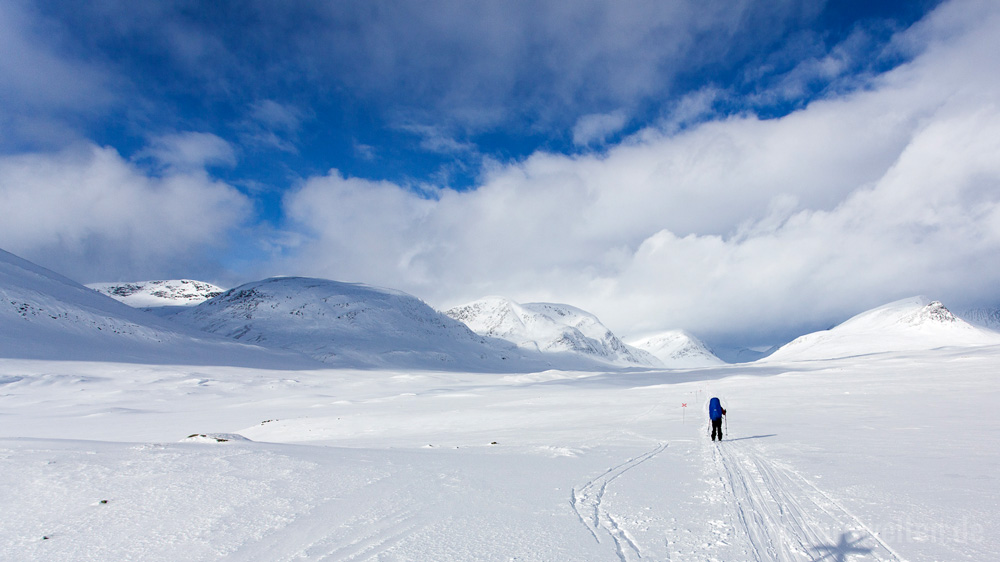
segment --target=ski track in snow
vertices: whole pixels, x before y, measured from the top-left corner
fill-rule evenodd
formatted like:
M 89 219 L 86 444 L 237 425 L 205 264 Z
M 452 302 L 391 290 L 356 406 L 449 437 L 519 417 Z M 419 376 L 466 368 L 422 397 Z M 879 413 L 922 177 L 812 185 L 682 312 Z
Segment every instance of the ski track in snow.
M 838 502 L 791 468 L 771 461 L 752 443 L 728 440 L 714 445 L 713 459 L 725 494 L 725 503 L 730 506 L 729 526 L 746 541 L 744 555 L 746 560 L 790 562 L 838 562 L 850 560 L 870 560 L 878 562 L 905 562 L 902 557 Z
M 392 476 L 383 476 L 344 496 L 323 499 L 308 513 L 297 518 L 287 526 L 255 543 L 248 543 L 228 559 L 252 562 L 289 562 L 295 560 L 313 560 L 348 561 L 381 559 L 426 524 L 419 514 L 403 506 L 416 505 L 415 501 L 395 483 Z M 431 508 L 424 502 L 423 508 Z
M 614 542 L 618 558 L 623 562 L 628 562 L 634 553 L 636 558 L 642 558 L 642 550 L 635 540 L 630 534 L 603 505 L 603 500 L 610 485 L 617 479 L 629 471 L 651 459 L 665 450 L 669 444 L 661 443 L 653 449 L 609 469 L 599 476 L 572 490 L 571 503 L 579 519 L 588 529 L 597 542 L 601 544 L 601 534 L 607 534 Z

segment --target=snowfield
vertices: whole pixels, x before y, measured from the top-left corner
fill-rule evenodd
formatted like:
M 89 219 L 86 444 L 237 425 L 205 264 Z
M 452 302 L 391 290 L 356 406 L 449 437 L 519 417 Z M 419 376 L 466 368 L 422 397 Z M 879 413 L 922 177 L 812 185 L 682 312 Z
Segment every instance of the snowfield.
M 554 371 L 514 375 L 394 370 L 283 370 L 10 359 L 0 360 L 1 500 L 6 507 L 0 526 L 0 560 L 771 560 L 991 560 L 1000 557 L 1000 453 L 997 449 L 1000 346 L 883 354 L 851 359 L 725 366 L 700 370 L 596 373 Z M 713 394 L 722 397 L 729 411 L 727 440 L 717 445 L 707 439 L 705 404 Z
M 544 368 L 548 362 L 507 340 L 492 340 L 401 292 L 315 279 L 279 278 L 245 285 L 173 316 L 183 323 L 137 310 L 0 250 L 0 505 L 0 560 L 33 561 L 479 561 L 699 561 L 1000 560 L 1000 452 L 996 445 L 1000 422 L 1000 334 L 958 320 L 942 304 L 915 297 L 858 315 L 834 329 L 801 337 L 760 362 L 738 365 L 712 364 L 698 368 L 596 368 L 590 359 L 578 370 Z M 547 336 L 605 332 L 587 312 L 546 304 L 518 317 L 542 327 L 532 332 L 515 323 L 513 333 Z M 689 356 L 693 340 L 681 332 L 646 343 L 670 361 Z M 729 411 L 723 443 L 707 439 L 707 402 L 718 395 Z

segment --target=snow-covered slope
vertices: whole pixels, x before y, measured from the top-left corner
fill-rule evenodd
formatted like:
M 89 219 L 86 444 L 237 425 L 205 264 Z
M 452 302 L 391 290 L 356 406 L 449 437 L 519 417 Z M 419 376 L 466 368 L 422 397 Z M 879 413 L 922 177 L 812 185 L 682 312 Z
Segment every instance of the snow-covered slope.
M 763 361 L 809 360 L 837 358 L 885 352 L 925 350 L 947 347 L 965 347 L 989 345 L 1000 345 L 1000 333 L 973 326 L 952 314 L 942 303 L 922 297 L 913 297 L 891 303 L 860 314 L 831 329 L 802 336 L 784 346 Z
M 104 360 L 186 364 L 190 363 L 298 367 L 315 365 L 304 357 L 240 344 L 185 329 L 128 306 L 53 272 L 0 249 L 0 357 L 79 360 Z
M 658 359 L 667 367 L 680 368 L 689 368 L 715 366 L 725 363 L 714 354 L 704 343 L 685 331 L 681 330 L 671 330 L 633 341 L 628 342 L 630 346 L 648 352 Z
M 997 306 L 972 308 L 960 311 L 957 315 L 971 324 L 1000 332 L 1000 305 Z
M 85 286 L 103 293 L 127 305 L 138 308 L 173 306 L 194 306 L 223 293 L 224 289 L 208 283 L 194 280 L 180 279 L 182 280 L 160 280 L 125 283 L 93 283 Z
M 298 351 L 321 361 L 337 365 L 482 371 L 501 371 L 543 367 L 541 363 L 524 360 L 514 346 L 477 335 L 462 324 L 436 311 L 415 297 L 393 290 L 313 278 L 283 277 L 248 283 L 176 315 L 174 320 L 211 332 L 254 344 Z
M 520 304 L 502 297 L 488 297 L 446 311 L 447 315 L 466 324 L 477 334 L 504 339 L 526 350 L 539 352 L 550 356 L 561 355 L 563 360 L 570 361 L 576 358 L 622 366 L 661 366 L 659 361 L 649 353 L 628 346 L 617 337 L 592 314 L 569 305 L 544 303 Z

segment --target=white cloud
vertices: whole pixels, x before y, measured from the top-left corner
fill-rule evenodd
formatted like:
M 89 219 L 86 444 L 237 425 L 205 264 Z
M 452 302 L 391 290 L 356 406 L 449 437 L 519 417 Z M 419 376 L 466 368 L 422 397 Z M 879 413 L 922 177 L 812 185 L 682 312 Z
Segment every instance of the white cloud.
M 235 150 L 227 141 L 211 133 L 193 132 L 184 132 L 172 134 L 162 135 L 151 140 L 148 147 L 138 153 L 137 158 L 152 158 L 161 166 L 175 170 L 185 171 L 200 170 L 207 166 L 219 165 L 226 166 L 234 166 L 237 162 Z
M 582 116 L 577 122 L 572 131 L 573 143 L 578 146 L 585 146 L 595 143 L 603 143 L 610 136 L 620 131 L 627 125 L 628 119 L 627 114 L 620 110 L 615 112 L 604 114 L 593 114 Z
M 270 100 L 261 100 L 251 105 L 250 110 L 250 115 L 252 119 L 269 127 L 292 133 L 297 132 L 300 127 L 302 119 L 302 112 L 296 108 Z
M 420 137 L 420 148 L 428 152 L 443 154 L 477 153 L 477 148 L 474 144 L 457 140 L 450 132 L 441 127 L 408 123 L 397 125 L 398 129 Z
M 279 103 L 272 100 L 259 100 L 249 106 L 247 118 L 240 124 L 241 131 L 240 138 L 243 143 L 256 147 L 273 148 L 290 153 L 297 153 L 298 134 L 300 130 L 304 116 L 303 111 L 293 106 Z
M 0 132 L 0 148 L 6 145 L 17 146 L 23 143 L 31 145 L 60 145 L 77 136 L 74 129 L 65 123 L 65 113 L 86 114 L 107 108 L 116 100 L 115 87 L 119 81 L 98 64 L 59 52 L 56 47 L 63 38 L 63 29 L 54 22 L 44 20 L 21 2 L 1 2 L 0 7 Z
M 106 280 L 122 275 L 159 275 L 194 273 L 207 259 L 208 251 L 226 245 L 228 235 L 248 217 L 250 205 L 245 196 L 226 184 L 209 179 L 202 169 L 171 170 L 159 177 L 150 177 L 120 156 L 114 149 L 83 145 L 54 154 L 34 154 L 0 157 L 0 247 L 84 282 Z
M 866 90 L 838 99 L 821 102 L 779 120 L 761 121 L 750 117 L 705 123 L 674 135 L 649 129 L 602 155 L 570 157 L 539 153 L 521 163 L 495 167 L 475 191 L 443 190 L 426 199 L 394 184 L 344 178 L 338 173 L 311 180 L 288 198 L 287 214 L 313 232 L 313 241 L 302 246 L 297 266 L 315 274 L 400 287 L 443 307 L 489 294 L 503 294 L 519 300 L 558 299 L 594 311 L 615 330 L 625 333 L 680 327 L 716 337 L 758 331 L 764 339 L 798 321 L 816 327 L 902 296 L 919 293 L 956 301 L 999 296 L 1000 194 L 1000 74 L 994 54 L 1000 51 L 1000 12 L 987 3 L 947 5 L 899 40 L 922 45 L 925 51 L 914 61 L 876 80 Z

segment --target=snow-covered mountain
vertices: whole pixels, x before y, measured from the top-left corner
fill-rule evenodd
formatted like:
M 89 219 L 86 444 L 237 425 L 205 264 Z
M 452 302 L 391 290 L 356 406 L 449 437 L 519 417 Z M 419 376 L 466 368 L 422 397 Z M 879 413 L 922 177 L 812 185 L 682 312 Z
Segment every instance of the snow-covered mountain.
M 963 310 L 957 313 L 957 315 L 971 324 L 993 330 L 1000 331 L 1000 305 L 997 306 L 972 308 Z
M 571 361 L 575 358 L 622 366 L 661 366 L 660 361 L 647 352 L 628 346 L 617 337 L 592 314 L 569 305 L 544 303 L 520 304 L 504 297 L 488 297 L 445 311 L 447 315 L 462 322 L 478 334 L 508 341 L 525 350 L 538 352 L 552 357 L 559 356 L 559 361 Z
M 628 342 L 630 346 L 647 352 L 659 359 L 666 367 L 683 368 L 707 367 L 721 365 L 725 363 L 718 357 L 702 342 L 692 335 L 683 330 L 670 330 L 640 339 Z
M 779 348 L 780 345 L 765 346 L 748 348 L 744 346 L 739 346 L 713 345 L 711 349 L 713 353 L 724 362 L 732 364 L 753 362 L 768 356 Z
M 522 370 L 528 368 L 544 368 L 544 364 L 525 359 L 514 346 L 477 335 L 461 323 L 435 310 L 415 297 L 399 291 L 314 278 L 281 277 L 244 284 L 172 317 L 177 321 L 217 334 L 254 344 L 297 351 L 324 362 L 345 366 L 410 368 L 482 371 Z
M 860 314 L 829 330 L 804 335 L 783 346 L 763 361 L 809 360 L 837 358 L 887 352 L 927 350 L 945 347 L 967 347 L 989 345 L 1000 345 L 1000 333 L 974 326 L 952 314 L 941 302 L 931 301 L 925 297 L 914 297 L 890 303 Z
M 185 279 L 179 280 L 161 280 L 124 283 L 92 283 L 85 286 L 103 293 L 123 303 L 136 308 L 143 308 L 173 306 L 194 306 L 223 293 L 224 289 L 205 282 Z
M 279 366 L 291 368 L 316 365 L 305 357 L 244 345 L 186 329 L 129 306 L 7 252 L 0 251 L 0 357 L 42 359 L 94 360 L 188 364 L 192 362 L 209 365 Z

